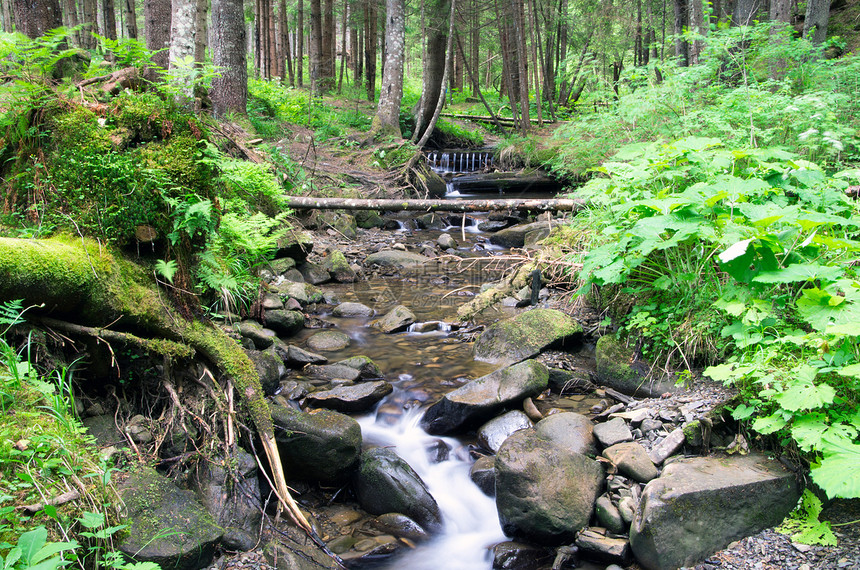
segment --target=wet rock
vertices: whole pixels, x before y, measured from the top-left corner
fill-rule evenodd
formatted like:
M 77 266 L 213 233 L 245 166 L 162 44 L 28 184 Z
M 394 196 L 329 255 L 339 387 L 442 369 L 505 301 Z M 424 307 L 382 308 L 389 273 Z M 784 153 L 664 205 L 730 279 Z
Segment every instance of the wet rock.
M 265 312 L 266 326 L 275 331 L 279 336 L 284 337 L 292 336 L 304 328 L 305 319 L 304 315 L 299 311 L 289 310 L 271 310 Z
M 418 229 L 429 229 L 442 230 L 446 228 L 450 225 L 446 217 L 435 213 L 429 213 L 416 217 L 415 219 Z
M 356 302 L 344 302 L 335 307 L 332 312 L 333 316 L 340 317 L 369 317 L 374 315 L 375 311 L 366 305 Z
M 476 460 L 470 469 L 470 478 L 484 494 L 491 497 L 495 497 L 495 458 L 492 456 L 482 456 Z
M 355 212 L 354 216 L 358 227 L 363 229 L 380 228 L 384 227 L 386 222 L 379 214 L 376 210 L 360 210 Z
M 612 502 L 609 496 L 605 494 L 599 497 L 595 504 L 595 514 L 598 521 L 601 525 L 614 534 L 623 534 L 626 530 L 626 525 L 619 511 Z
M 179 489 L 172 482 L 149 467 L 136 467 L 120 486 L 118 491 L 126 512 L 127 535 L 119 540 L 118 550 L 135 561 L 156 563 L 165 568 L 175 568 L 181 570 L 197 570 L 210 562 L 214 554 L 215 547 L 221 539 L 223 533 L 192 491 Z
M 338 250 L 334 250 L 329 253 L 322 267 L 333 277 L 331 278 L 340 283 L 353 283 L 359 279 L 355 271 L 350 265 L 348 261 L 342 252 Z
M 255 321 L 245 320 L 235 325 L 238 332 L 242 337 L 250 340 L 258 350 L 263 350 L 273 345 L 277 335 L 273 330 L 265 328 Z
M 497 370 L 485 376 L 470 382 L 447 394 L 427 410 L 421 421 L 421 425 L 429 434 L 442 435 L 475 427 L 486 421 L 506 406 L 517 403 L 527 397 L 535 396 L 546 388 L 549 373 L 544 365 L 533 359 L 518 364 Z
M 299 283 L 304 283 L 304 278 L 300 272 L 296 268 L 292 268 L 283 273 L 282 277 L 284 281 Z
M 493 569 L 506 570 L 536 570 L 543 568 L 555 558 L 554 552 L 550 549 L 534 545 L 511 541 L 506 541 L 493 546 Z
M 269 565 L 277 570 L 333 570 L 342 568 L 332 558 L 328 556 L 316 545 L 312 542 L 299 539 L 288 540 L 289 544 L 282 543 L 283 538 L 269 542 L 263 549 L 264 558 Z
M 357 237 L 357 223 L 354 217 L 350 214 L 342 213 L 338 213 L 330 223 L 334 230 L 347 239 L 352 240 Z
M 368 266 L 377 265 L 385 267 L 390 267 L 401 270 L 421 265 L 429 261 L 429 258 L 419 254 L 396 250 L 384 250 L 368 255 L 364 263 Z
M 440 463 L 448 460 L 450 454 L 451 448 L 443 439 L 437 439 L 425 447 L 425 449 L 428 459 L 432 463 Z
M 339 380 L 345 380 L 351 382 L 357 380 L 360 375 L 359 370 L 351 367 L 339 364 L 332 364 L 328 365 L 308 365 L 301 371 L 305 376 L 323 379 L 328 381 Z
M 309 304 L 319 303 L 323 301 L 323 293 L 317 286 L 302 282 L 285 281 L 275 286 L 276 291 L 287 303 L 289 299 L 294 299 L 303 307 Z
M 388 448 L 373 448 L 362 453 L 359 468 L 354 478 L 354 486 L 359 504 L 368 512 L 379 515 L 387 513 L 401 513 L 412 519 L 429 532 L 436 532 L 442 529 L 441 513 L 438 505 L 417 473 L 401 458 Z
M 371 326 L 378 328 L 385 333 L 392 333 L 405 331 L 416 319 L 415 314 L 403 305 L 397 305 L 390 310 L 381 318 L 372 322 Z
M 663 423 L 658 420 L 650 419 L 651 418 L 641 421 L 640 428 L 642 432 L 646 434 L 650 432 L 658 430 L 663 428 Z
M 314 334 L 307 339 L 307 347 L 313 351 L 325 352 L 342 350 L 351 344 L 351 340 L 349 336 L 339 331 L 329 330 L 325 330 Z
M 506 228 L 512 225 L 513 221 L 507 220 L 488 220 L 480 222 L 477 227 L 480 231 L 485 232 L 497 232 Z
M 330 390 L 310 393 L 304 400 L 310 406 L 326 408 L 346 413 L 355 413 L 368 411 L 385 396 L 392 392 L 393 387 L 389 382 L 381 381 L 367 382 L 349 386 L 338 386 Z M 349 369 L 358 374 L 354 369 Z
M 598 339 L 595 350 L 596 366 L 596 376 L 598 381 L 625 394 L 640 397 L 658 397 L 665 393 L 675 393 L 678 389 L 674 383 L 665 379 L 648 378 L 651 368 L 648 363 L 637 359 L 632 350 L 627 347 L 611 335 L 604 335 Z
M 286 368 L 283 362 L 274 352 L 268 351 L 247 350 L 246 353 L 248 357 L 253 363 L 259 376 L 261 386 L 265 395 L 270 395 L 274 394 L 278 387 L 282 376 L 286 373 Z
M 383 374 L 373 360 L 366 356 L 362 355 L 358 355 L 338 362 L 336 364 L 350 367 L 359 371 L 359 378 L 363 380 L 383 378 Z
M 526 236 L 531 232 L 537 231 L 549 234 L 550 224 L 546 222 L 534 222 L 532 223 L 515 225 L 498 231 L 491 236 L 489 240 L 492 244 L 507 248 L 522 248 L 526 243 Z
M 403 514 L 397 513 L 387 513 L 379 516 L 371 521 L 371 526 L 381 531 L 395 536 L 417 541 L 423 541 L 429 539 L 430 535 L 417 522 Z
M 266 311 L 278 310 L 284 308 L 284 303 L 278 295 L 274 293 L 264 293 L 261 300 L 261 307 Z
M 667 458 L 673 455 L 682 448 L 685 441 L 685 436 L 682 428 L 675 428 L 670 434 L 653 446 L 649 454 L 650 458 L 654 464 L 659 465 L 663 463 Z
M 495 453 L 506 439 L 512 434 L 522 429 L 527 429 L 532 427 L 532 422 L 526 414 L 520 411 L 515 410 L 506 413 L 491 420 L 479 428 L 477 435 L 479 444 L 486 449 Z
M 451 235 L 447 233 L 442 233 L 437 239 L 437 244 L 444 250 L 451 248 L 456 249 L 458 245 L 455 239 Z
M 573 412 L 563 412 L 550 415 L 537 423 L 535 427 L 539 437 L 550 441 L 558 447 L 572 453 L 579 453 L 584 455 L 593 456 L 597 454 L 597 449 L 593 432 L 594 426 L 590 419 L 581 414 Z
M 556 549 L 556 555 L 552 565 L 552 570 L 571 569 L 579 567 L 579 549 L 575 546 L 562 546 Z M 606 570 L 610 570 L 608 567 Z
M 313 237 L 309 234 L 305 232 L 290 231 L 277 242 L 277 248 L 274 255 L 275 259 L 286 258 L 291 258 L 297 262 L 304 261 L 313 249 L 314 243 Z
M 612 538 L 590 529 L 586 529 L 577 536 L 575 543 L 584 557 L 606 563 L 620 564 L 627 565 L 631 560 L 631 550 L 628 540 L 621 538 Z
M 342 483 L 350 476 L 358 461 L 362 439 L 360 425 L 353 419 L 339 412 L 324 409 L 311 412 L 305 412 L 274 404 L 271 408 L 277 442 L 287 476 L 307 480 L 318 480 L 331 483 Z
M 130 419 L 124 430 L 135 443 L 140 444 L 145 444 L 150 442 L 155 438 L 149 428 L 148 421 L 143 415 L 136 415 Z
M 691 565 L 736 540 L 777 524 L 794 508 L 800 493 L 793 474 L 776 461 L 758 453 L 746 456 L 689 458 L 675 461 L 665 467 L 661 476 L 646 485 L 630 533 L 630 542 L 637 560 L 649 570 L 665 570 Z
M 584 371 L 578 370 L 571 371 L 555 368 L 550 368 L 549 386 L 554 392 L 562 395 L 566 393 L 575 393 L 593 389 L 594 385 L 591 381 L 590 374 Z
M 625 421 L 620 418 L 615 418 L 606 422 L 594 425 L 593 431 L 594 435 L 603 447 L 610 447 L 619 443 L 633 441 L 633 437 Z
M 301 367 L 307 364 L 325 364 L 328 360 L 326 357 L 289 344 L 286 349 L 286 353 L 282 357 L 286 364 Z
M 296 266 L 296 261 L 290 257 L 282 257 L 268 262 L 268 269 L 275 275 L 281 275 Z
M 525 232 L 523 247 L 526 248 L 534 248 L 538 246 L 542 240 L 549 236 L 551 229 L 546 223 L 542 223 L 539 227 L 531 229 Z
M 314 285 L 318 285 L 326 283 L 331 280 L 331 276 L 327 270 L 322 266 L 318 264 L 310 262 L 306 262 L 298 266 L 298 269 L 302 275 L 305 282 Z
M 534 309 L 525 312 L 511 319 L 497 322 L 486 329 L 473 345 L 475 359 L 492 363 L 511 364 L 535 356 L 545 349 L 556 346 L 563 346 L 568 349 L 578 345 L 582 335 L 582 327 L 571 317 L 560 311 L 549 309 Z
M 608 448 L 603 451 L 603 456 L 616 465 L 620 473 L 637 481 L 642 483 L 646 483 L 659 475 L 658 470 L 650 459 L 645 449 L 638 442 L 626 442 L 616 444 Z
M 534 422 L 538 422 L 543 419 L 543 415 L 537 407 L 533 399 L 529 397 L 523 401 L 523 410 L 530 420 Z
M 618 503 L 618 511 L 622 519 L 626 525 L 630 525 L 634 519 L 636 507 L 636 501 L 631 497 L 625 496 L 620 499 Z
M 541 544 L 556 545 L 570 543 L 581 528 L 587 525 L 604 482 L 603 470 L 597 462 L 581 454 L 568 452 L 539 437 L 535 430 L 522 430 L 509 437 L 500 448 L 495 461 L 496 489 L 496 502 L 503 531 L 510 536 L 524 538 Z
M 212 516 L 216 524 L 232 533 L 236 542 L 251 538 L 251 548 L 253 548 L 259 536 L 262 515 L 259 506 L 262 502 L 258 477 L 257 464 L 253 456 L 238 447 L 231 458 L 217 457 L 198 461 L 195 476 L 190 478 L 193 488 L 201 502 Z M 233 532 L 234 528 L 243 532 L 237 533 Z

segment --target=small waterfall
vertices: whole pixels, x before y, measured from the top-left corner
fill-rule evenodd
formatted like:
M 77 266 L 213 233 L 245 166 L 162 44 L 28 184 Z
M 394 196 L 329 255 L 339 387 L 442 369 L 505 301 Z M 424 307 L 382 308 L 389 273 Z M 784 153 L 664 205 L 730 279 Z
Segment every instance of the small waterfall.
M 488 169 L 493 166 L 494 160 L 492 151 L 433 151 L 425 154 L 425 161 L 433 170 L 440 174 L 459 174 L 464 173 L 477 172 Z
M 413 467 L 420 476 L 439 505 L 443 515 L 444 531 L 435 538 L 395 557 L 382 567 L 393 569 L 408 568 L 412 570 L 471 570 L 490 569 L 492 565 L 491 547 L 506 539 L 500 525 L 494 499 L 483 494 L 468 476 L 471 465 L 467 451 L 459 441 L 453 438 L 430 436 L 420 428 L 419 423 L 423 410 L 418 407 L 404 412 L 398 423 L 391 425 L 371 415 L 358 419 L 364 441 L 371 444 L 390 447 Z M 428 450 L 442 440 L 451 450 L 448 460 L 434 463 Z

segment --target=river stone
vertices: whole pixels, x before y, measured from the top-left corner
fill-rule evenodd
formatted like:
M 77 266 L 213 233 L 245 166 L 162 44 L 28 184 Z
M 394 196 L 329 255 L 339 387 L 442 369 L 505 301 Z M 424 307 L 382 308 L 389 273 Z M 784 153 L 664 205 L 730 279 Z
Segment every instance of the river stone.
M 294 268 L 296 265 L 296 261 L 290 257 L 282 257 L 268 262 L 268 267 L 274 275 L 281 275 L 287 271 Z
M 362 355 L 359 355 L 342 360 L 336 363 L 337 364 L 350 367 L 358 370 L 360 374 L 359 378 L 363 380 L 372 379 L 378 379 L 383 377 L 383 374 L 373 360 L 366 356 Z
M 279 405 L 272 405 L 271 410 L 278 446 L 287 476 L 308 480 L 320 480 L 327 483 L 342 483 L 348 478 L 357 463 L 360 453 L 362 438 L 360 426 L 354 419 L 335 411 L 323 409 L 310 412 L 305 412 Z
M 494 468 L 495 458 L 492 456 L 480 456 L 470 468 L 470 478 L 486 496 L 495 497 L 495 466 Z
M 603 451 L 603 456 L 610 460 L 618 469 L 620 473 L 641 483 L 646 483 L 657 477 L 659 473 L 657 469 L 649 457 L 647 452 L 638 442 L 622 442 L 607 448 Z
M 357 380 L 360 375 L 359 370 L 351 367 L 339 364 L 323 365 L 315 365 L 309 364 L 302 369 L 302 374 L 309 377 L 313 377 L 330 381 L 335 380 L 346 380 L 351 382 Z
M 457 248 L 458 245 L 456 241 L 450 234 L 446 233 L 442 233 L 437 239 L 437 243 L 442 249 Z
M 543 221 L 524 224 L 520 224 L 500 230 L 490 236 L 489 240 L 491 244 L 507 248 L 522 248 L 525 244 L 527 234 L 534 231 L 543 229 L 547 231 L 547 236 L 550 227 L 548 222 Z
M 620 418 L 614 418 L 606 422 L 594 425 L 593 430 L 594 435 L 604 448 L 609 447 L 619 443 L 633 441 L 633 436 L 629 428 L 624 420 Z
M 496 503 L 502 528 L 506 535 L 530 540 L 540 544 L 557 545 L 570 543 L 581 528 L 587 525 L 592 514 L 595 501 L 599 495 L 604 483 L 603 471 L 598 462 L 578 453 L 571 453 L 538 436 L 535 430 L 522 430 L 510 436 L 504 443 L 497 454 L 495 464 L 496 486 Z
M 263 555 L 268 565 L 277 570 L 339 570 L 344 568 L 314 543 L 296 535 L 287 540 L 277 539 L 267 543 L 263 550 Z
M 334 280 L 340 283 L 352 283 L 358 280 L 357 274 L 350 265 L 343 252 L 336 250 L 332 250 L 327 257 L 323 265 L 324 269 L 329 272 Z
M 551 228 L 545 223 L 541 223 L 539 227 L 528 230 L 525 234 L 523 247 L 528 248 L 533 248 L 539 245 L 540 242 L 550 235 Z
M 554 309 L 534 309 L 523 313 L 513 318 L 497 322 L 485 330 L 473 345 L 474 356 L 477 360 L 506 365 L 515 363 L 537 355 L 546 348 L 558 346 L 570 348 L 578 344 L 582 334 L 582 328 L 572 317 Z
M 152 468 L 137 466 L 117 490 L 125 508 L 125 522 L 128 526 L 127 535 L 120 539 L 117 549 L 134 561 L 158 563 L 161 567 L 183 570 L 196 570 L 210 563 L 216 546 L 221 539 L 223 532 L 200 502 L 193 491 L 179 489 L 172 482 Z
M 357 210 L 354 216 L 357 226 L 362 229 L 381 228 L 385 225 L 385 221 L 376 210 Z
M 478 443 L 486 449 L 495 453 L 503 443 L 505 439 L 518 430 L 525 429 L 532 427 L 532 422 L 523 411 L 513 410 L 491 420 L 479 428 L 477 433 Z
M 290 231 L 283 237 L 278 240 L 276 249 L 274 255 L 275 259 L 288 257 L 299 262 L 304 261 L 313 249 L 314 241 L 311 235 L 305 232 L 295 231 Z
M 303 313 L 299 311 L 279 309 L 281 310 L 270 310 L 265 312 L 265 318 L 267 326 L 273 330 L 281 337 L 288 336 L 292 336 L 304 328 L 305 317 Z
M 330 390 L 310 393 L 304 401 L 311 406 L 331 409 L 346 413 L 355 413 L 367 411 L 387 395 L 393 391 L 393 386 L 388 382 L 381 380 L 380 381 L 368 382 L 350 386 L 338 386 Z M 349 369 L 357 373 L 354 369 Z
M 317 287 L 308 283 L 291 281 L 284 281 L 275 286 L 276 292 L 287 302 L 290 298 L 298 301 L 301 306 L 322 302 L 324 298 L 322 291 Z
M 406 330 L 408 326 L 415 322 L 416 316 L 408 308 L 403 305 L 397 305 L 391 309 L 383 317 L 372 322 L 371 326 L 378 328 L 385 333 L 394 333 Z
M 571 412 L 563 412 L 550 415 L 536 424 L 537 435 L 541 438 L 550 441 L 558 447 L 572 453 L 579 453 L 585 455 L 594 456 L 598 453 L 593 432 L 594 426 L 591 420 L 582 414 Z
M 637 560 L 648 570 L 666 570 L 692 565 L 734 541 L 778 524 L 796 507 L 799 491 L 795 477 L 778 462 L 760 454 L 751 454 L 746 456 L 700 457 L 676 460 L 665 467 L 661 476 L 646 484 L 630 533 L 630 542 Z
M 282 356 L 287 364 L 294 365 L 303 366 L 306 364 L 325 364 L 328 360 L 326 357 L 303 349 L 290 344 L 286 350 L 286 357 Z
M 437 213 L 428 213 L 415 218 L 416 224 L 419 229 L 425 229 L 442 230 L 446 228 L 450 225 L 447 218 Z
M 277 335 L 273 330 L 264 327 L 255 321 L 245 320 L 235 325 L 237 331 L 242 337 L 251 340 L 256 349 L 263 350 L 273 345 Z
M 598 522 L 603 527 L 615 534 L 623 534 L 626 530 L 626 525 L 619 511 L 612 502 L 608 495 L 604 494 L 599 497 L 595 504 L 595 514 Z
M 282 277 L 284 281 L 299 283 L 304 283 L 304 278 L 300 272 L 295 268 L 291 268 L 283 273 Z M 299 302 L 292 298 L 288 299 L 296 302 Z
M 677 428 L 668 435 L 653 446 L 649 454 L 650 458 L 655 465 L 660 465 L 669 457 L 676 453 L 683 445 L 685 441 L 685 435 L 682 428 Z
M 318 285 L 326 283 L 331 280 L 331 276 L 327 270 L 322 266 L 318 264 L 310 262 L 306 262 L 297 267 L 302 275 L 305 282 L 314 285 Z
M 528 360 L 508 367 L 502 368 L 470 382 L 447 394 L 427 410 L 421 420 L 422 427 L 429 433 L 435 435 L 442 435 L 474 428 L 491 418 L 508 405 L 518 405 L 524 398 L 535 396 L 547 388 L 548 372 L 543 364 L 535 360 Z
M 267 292 L 262 295 L 261 303 L 261 307 L 266 311 L 268 311 L 284 309 L 284 304 L 280 297 L 276 294 Z
M 367 266 L 378 265 L 386 267 L 392 267 L 401 270 L 424 264 L 431 259 L 422 255 L 398 250 L 384 250 L 368 255 L 365 261 Z
M 590 529 L 586 529 L 576 537 L 575 544 L 587 558 L 607 563 L 614 563 L 627 565 L 631 560 L 631 551 L 628 539 L 609 537 Z
M 350 345 L 351 341 L 349 336 L 339 331 L 329 330 L 325 330 L 314 334 L 307 341 L 308 348 L 314 351 L 319 351 L 324 352 L 341 350 Z
M 596 379 L 601 383 L 628 395 L 640 397 L 659 397 L 665 393 L 673 393 L 679 390 L 670 380 L 649 379 L 648 375 L 652 367 L 646 362 L 637 359 L 633 351 L 611 335 L 604 335 L 598 339 L 595 350 L 596 366 Z
M 410 465 L 389 448 L 373 448 L 362 453 L 359 468 L 354 478 L 354 485 L 358 501 L 361 507 L 372 514 L 401 513 L 411 518 L 427 531 L 433 533 L 438 532 L 442 527 L 441 512 L 435 500 L 430 494 L 425 484 Z
M 250 549 L 253 549 L 260 534 L 260 524 L 262 516 L 259 506 L 262 502 L 258 474 L 258 468 L 254 457 L 238 447 L 232 457 L 217 456 L 210 459 L 203 459 L 198 462 L 195 475 L 190 478 L 193 489 L 216 523 L 227 531 L 238 529 L 241 533 L 231 533 L 237 536 L 248 535 L 252 538 Z
M 344 302 L 335 307 L 332 312 L 333 316 L 340 317 L 369 317 L 374 315 L 375 311 L 366 305 L 356 302 Z
M 283 362 L 274 352 L 268 351 L 247 350 L 245 352 L 254 365 L 259 376 L 261 386 L 265 395 L 273 395 L 277 389 L 279 385 L 281 377 L 286 373 L 286 368 Z
M 504 229 L 510 226 L 512 222 L 506 219 L 507 220 L 491 220 L 483 221 L 478 224 L 478 229 L 483 232 L 496 232 L 500 230 Z
M 549 384 L 551 389 L 558 394 L 591 392 L 595 387 L 588 372 L 581 370 L 572 370 L 572 371 L 554 368 L 550 368 Z
M 417 522 L 403 514 L 397 513 L 387 513 L 379 516 L 371 521 L 371 525 L 378 530 L 395 536 L 413 540 L 421 541 L 429 539 L 430 535 Z
M 351 240 L 355 239 L 357 236 L 357 223 L 355 219 L 351 214 L 341 213 L 336 213 L 331 224 L 332 228 L 334 229 L 344 237 Z
M 537 570 L 549 567 L 555 557 L 553 550 L 539 546 L 512 541 L 507 541 L 496 544 L 493 548 L 493 569 L 508 570 Z

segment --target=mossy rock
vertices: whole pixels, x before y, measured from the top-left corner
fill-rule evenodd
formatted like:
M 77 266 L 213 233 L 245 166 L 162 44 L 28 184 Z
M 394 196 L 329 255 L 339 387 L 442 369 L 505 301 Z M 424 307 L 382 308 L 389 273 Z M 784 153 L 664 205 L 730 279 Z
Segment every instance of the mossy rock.
M 277 242 L 277 247 L 274 258 L 288 257 L 292 258 L 298 263 L 305 261 L 308 255 L 313 251 L 314 241 L 311 235 L 305 232 L 297 231 L 291 231 Z
M 534 309 L 523 313 L 511 319 L 500 321 L 490 326 L 475 342 L 473 352 L 477 360 L 508 365 L 530 358 L 551 347 L 561 347 L 568 349 L 578 346 L 582 336 L 582 327 L 571 317 L 563 312 L 552 309 Z
M 360 210 L 355 212 L 355 218 L 357 226 L 362 229 L 381 228 L 385 225 L 385 220 L 374 210 Z
M 602 384 L 629 395 L 641 397 L 658 397 L 665 393 L 672 393 L 677 391 L 678 387 L 666 379 L 650 378 L 649 374 L 652 367 L 646 362 L 637 359 L 635 353 L 612 335 L 604 335 L 598 339 L 595 350 L 596 364 L 596 378 Z
M 356 273 L 352 268 L 344 254 L 338 250 L 334 250 L 329 253 L 322 267 L 331 274 L 335 281 L 342 283 L 351 283 L 358 280 Z
M 215 524 L 212 517 L 198 500 L 194 492 L 177 488 L 172 482 L 149 467 L 139 467 L 132 472 L 119 488 L 119 494 L 125 506 L 128 535 L 120 541 L 118 548 L 123 554 L 137 561 L 158 563 L 162 568 L 185 570 L 196 570 L 206 565 L 212 560 L 216 546 L 222 538 L 223 530 Z

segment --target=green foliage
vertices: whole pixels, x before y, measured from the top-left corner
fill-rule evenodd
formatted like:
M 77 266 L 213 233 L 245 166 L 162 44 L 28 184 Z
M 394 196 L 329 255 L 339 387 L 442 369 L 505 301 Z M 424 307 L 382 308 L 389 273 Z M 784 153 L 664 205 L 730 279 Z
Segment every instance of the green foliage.
M 440 118 L 437 122 L 434 137 L 438 138 L 440 137 L 444 140 L 452 140 L 457 141 L 457 144 L 465 148 L 477 148 L 484 145 L 484 139 L 480 132 L 463 128 L 456 124 L 447 121 Z
M 47 530 L 43 525 L 24 533 L 19 537 L 17 545 L 10 549 L 5 558 L 0 555 L 0 561 L 4 570 L 54 570 L 65 566 L 71 562 L 60 556 L 63 552 L 76 549 L 78 545 L 76 541 L 60 542 L 49 542 Z
M 804 544 L 828 546 L 836 546 L 837 540 L 832 531 L 830 521 L 820 521 L 819 517 L 823 509 L 821 501 L 807 488 L 803 493 L 799 504 L 789 517 L 784 520 L 776 530 L 780 533 L 790 535 L 793 541 Z

